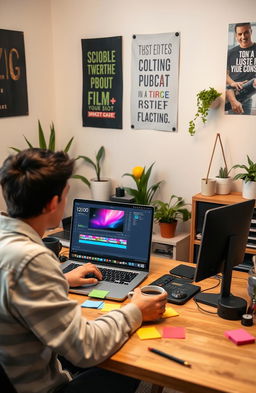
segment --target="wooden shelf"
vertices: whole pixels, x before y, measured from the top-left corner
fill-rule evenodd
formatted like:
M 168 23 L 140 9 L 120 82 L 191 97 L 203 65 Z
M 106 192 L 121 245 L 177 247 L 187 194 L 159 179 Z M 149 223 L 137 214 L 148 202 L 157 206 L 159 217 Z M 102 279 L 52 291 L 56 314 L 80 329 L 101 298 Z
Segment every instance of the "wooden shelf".
M 160 233 L 156 232 L 154 232 L 152 236 L 152 253 L 154 254 L 172 259 L 183 261 L 188 261 L 189 253 L 189 244 L 190 234 L 188 233 L 177 233 L 176 237 L 170 238 L 165 238 L 161 237 Z M 155 253 L 155 249 L 156 249 L 158 244 L 160 248 L 161 246 L 162 245 L 167 246 L 168 250 L 169 250 L 169 254 Z

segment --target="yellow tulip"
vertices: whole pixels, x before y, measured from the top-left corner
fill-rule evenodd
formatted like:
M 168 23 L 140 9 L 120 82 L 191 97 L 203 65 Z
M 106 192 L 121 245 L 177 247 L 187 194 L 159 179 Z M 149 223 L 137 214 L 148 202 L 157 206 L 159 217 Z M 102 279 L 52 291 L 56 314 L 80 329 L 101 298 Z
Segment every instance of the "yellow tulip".
M 144 171 L 144 168 L 140 166 L 137 166 L 133 168 L 132 173 L 133 175 L 136 179 L 140 179 Z

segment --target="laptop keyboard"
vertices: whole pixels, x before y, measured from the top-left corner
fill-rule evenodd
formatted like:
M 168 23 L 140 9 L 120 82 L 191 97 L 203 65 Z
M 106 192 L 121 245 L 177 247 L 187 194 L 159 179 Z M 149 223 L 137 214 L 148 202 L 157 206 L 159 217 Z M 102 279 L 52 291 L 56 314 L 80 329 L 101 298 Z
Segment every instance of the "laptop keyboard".
M 102 274 L 104 282 L 105 281 L 112 282 L 114 283 L 128 285 L 137 275 L 137 273 L 126 271 L 117 270 L 104 268 L 100 268 L 98 267 Z M 71 271 L 79 266 L 78 264 L 72 263 L 71 263 L 63 270 L 63 274 Z

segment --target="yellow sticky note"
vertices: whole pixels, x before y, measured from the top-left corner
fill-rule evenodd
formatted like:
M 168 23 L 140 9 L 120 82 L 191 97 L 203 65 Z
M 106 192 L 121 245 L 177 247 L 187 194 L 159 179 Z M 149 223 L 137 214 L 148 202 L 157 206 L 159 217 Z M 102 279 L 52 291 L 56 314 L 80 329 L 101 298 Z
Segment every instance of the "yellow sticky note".
M 122 306 L 119 304 L 109 303 L 111 304 L 104 303 L 104 307 L 100 310 L 107 312 L 117 309 L 118 309 Z
M 170 317 L 177 316 L 180 314 L 174 310 L 174 309 L 170 307 L 166 307 L 166 309 L 162 317 L 162 318 L 166 318 Z
M 138 335 L 141 340 L 148 339 L 161 338 L 162 336 L 159 332 L 155 327 L 143 327 L 139 329 L 138 328 L 137 333 Z

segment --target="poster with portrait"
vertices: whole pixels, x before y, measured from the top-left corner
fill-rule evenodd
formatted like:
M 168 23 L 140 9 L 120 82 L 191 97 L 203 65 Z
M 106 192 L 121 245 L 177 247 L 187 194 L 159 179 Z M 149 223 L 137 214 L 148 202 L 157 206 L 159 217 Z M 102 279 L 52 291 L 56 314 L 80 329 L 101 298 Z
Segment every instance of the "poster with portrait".
M 226 75 L 226 91 L 225 114 L 232 115 L 256 115 L 256 22 L 243 22 L 243 23 L 229 24 L 228 41 L 227 66 Z
M 26 68 L 25 59 L 24 36 L 24 32 L 0 29 L 0 117 L 8 117 L 13 116 L 28 115 L 28 98 L 27 91 Z
M 88 127 L 122 129 L 122 100 L 123 92 L 122 69 L 122 36 L 115 37 L 88 39 L 82 39 L 83 75 L 83 106 L 82 110 L 83 126 Z
M 164 131 L 177 131 L 178 87 L 179 57 L 179 51 L 180 35 L 177 31 L 176 33 L 169 33 L 146 35 L 134 35 L 132 42 L 132 60 L 131 123 L 131 127 L 135 129 L 150 129 Z

